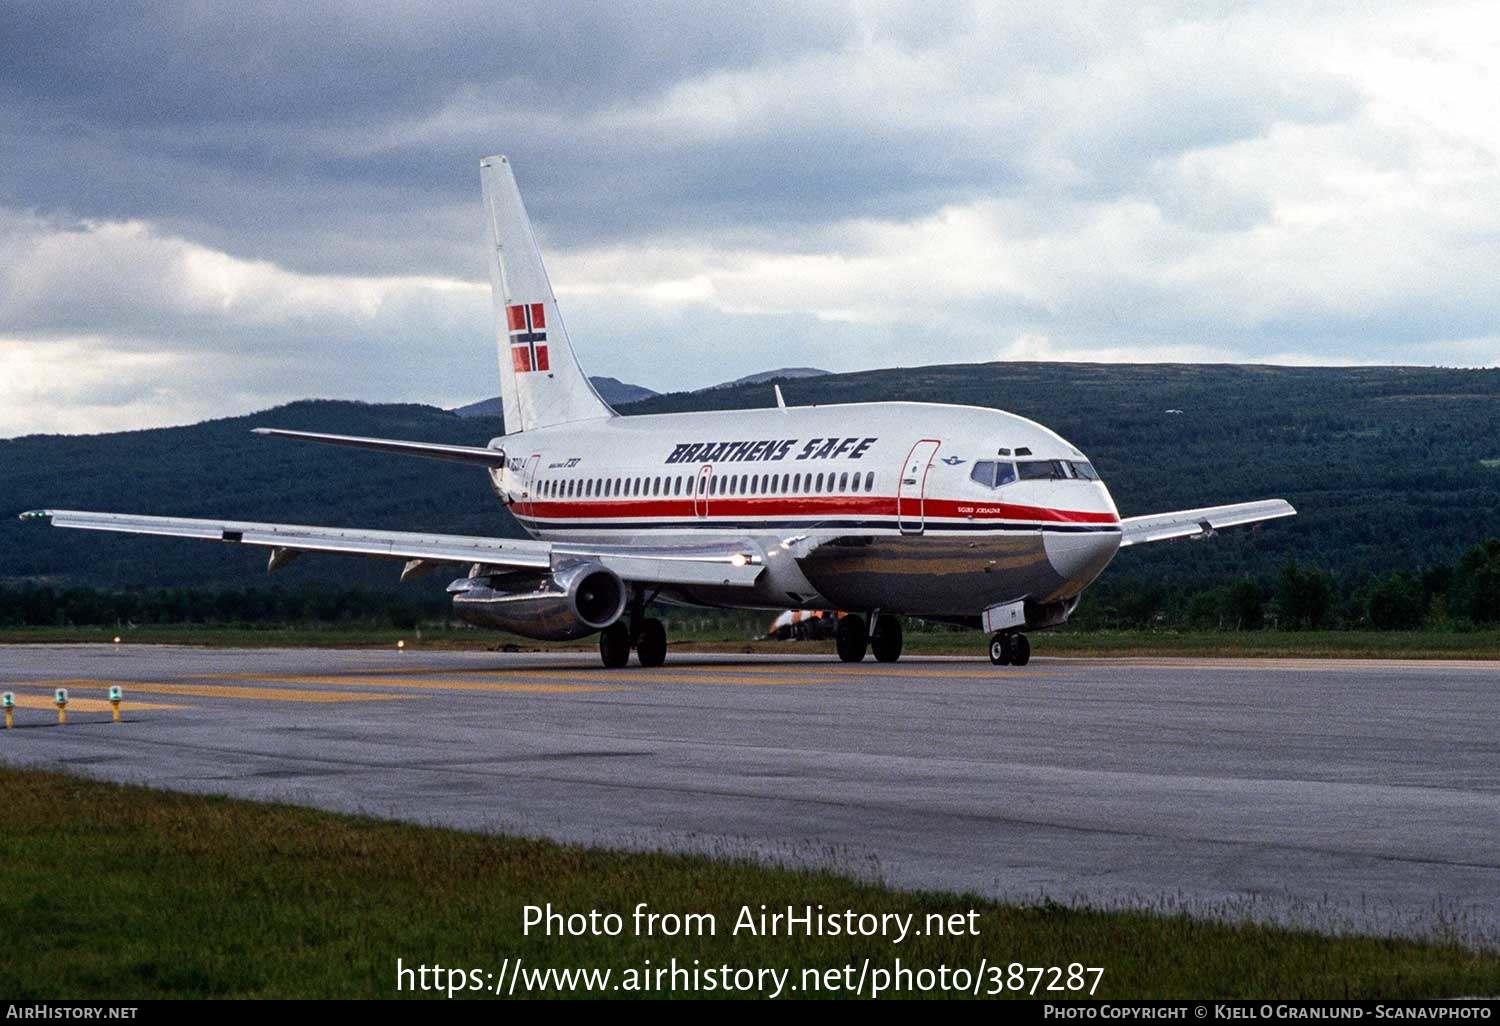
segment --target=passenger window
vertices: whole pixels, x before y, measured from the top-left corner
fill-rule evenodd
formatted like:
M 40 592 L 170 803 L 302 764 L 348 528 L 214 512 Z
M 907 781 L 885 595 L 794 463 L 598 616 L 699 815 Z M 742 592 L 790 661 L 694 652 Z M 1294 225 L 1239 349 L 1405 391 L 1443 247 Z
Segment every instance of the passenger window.
M 875 474 L 872 470 L 866 474 L 865 481 L 865 490 L 867 493 L 874 491 Z
M 717 492 L 717 479 L 711 476 L 709 478 L 708 494 L 715 495 Z
M 841 492 L 847 491 L 848 475 L 847 473 L 841 473 L 839 479 L 838 490 Z

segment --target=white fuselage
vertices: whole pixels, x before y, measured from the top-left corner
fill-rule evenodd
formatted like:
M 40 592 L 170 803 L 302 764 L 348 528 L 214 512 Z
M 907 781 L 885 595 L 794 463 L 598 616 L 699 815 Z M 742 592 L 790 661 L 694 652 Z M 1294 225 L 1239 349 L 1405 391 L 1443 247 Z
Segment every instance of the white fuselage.
M 496 491 L 532 537 L 554 541 L 654 545 L 679 539 L 684 547 L 708 540 L 743 539 L 765 556 L 768 571 L 750 596 L 742 589 L 671 589 L 666 597 L 709 605 L 875 610 L 967 622 L 992 605 L 1023 600 L 1041 605 L 1071 602 L 1107 566 L 1120 544 L 1119 518 L 1110 494 L 1077 448 L 1037 423 L 993 409 L 918 403 L 872 403 L 608 418 L 537 429 L 491 441 L 508 455 L 505 469 L 491 472 Z

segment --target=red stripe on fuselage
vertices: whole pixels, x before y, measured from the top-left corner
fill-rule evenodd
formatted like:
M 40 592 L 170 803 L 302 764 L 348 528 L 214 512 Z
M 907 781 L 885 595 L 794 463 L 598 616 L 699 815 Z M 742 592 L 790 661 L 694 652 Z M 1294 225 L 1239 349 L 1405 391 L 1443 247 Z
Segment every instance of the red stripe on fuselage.
M 780 497 L 707 496 L 708 520 L 785 516 L 896 516 L 895 496 L 832 496 Z M 645 518 L 691 518 L 695 516 L 693 497 L 689 496 L 533 501 L 521 503 L 526 514 L 536 518 L 577 520 Z M 1119 524 L 1119 518 L 1113 513 L 1065 510 L 1013 504 L 979 504 L 974 502 L 927 498 L 924 512 L 925 517 L 1004 521 L 1033 521 L 1076 524 Z M 915 500 L 908 500 L 908 519 L 916 514 Z

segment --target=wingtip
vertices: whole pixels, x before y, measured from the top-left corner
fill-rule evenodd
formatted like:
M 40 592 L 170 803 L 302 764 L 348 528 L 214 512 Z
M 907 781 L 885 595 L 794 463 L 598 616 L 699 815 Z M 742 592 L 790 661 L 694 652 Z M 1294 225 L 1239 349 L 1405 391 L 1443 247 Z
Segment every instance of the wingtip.
M 50 519 L 52 515 L 52 510 L 32 510 L 19 513 L 19 519 L 24 521 L 31 520 L 41 520 Z
M 274 433 L 274 429 L 263 427 L 256 427 L 251 429 L 250 433 L 260 435 L 268 435 Z

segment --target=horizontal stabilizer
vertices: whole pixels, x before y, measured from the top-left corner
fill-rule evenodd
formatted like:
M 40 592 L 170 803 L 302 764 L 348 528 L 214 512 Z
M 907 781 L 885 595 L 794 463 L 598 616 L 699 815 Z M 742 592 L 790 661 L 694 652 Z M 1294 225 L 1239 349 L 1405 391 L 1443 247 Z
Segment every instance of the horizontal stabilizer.
M 1274 499 L 1127 518 L 1121 520 L 1122 536 L 1121 547 L 1185 537 L 1207 537 L 1219 529 L 1296 515 L 1296 511 L 1286 500 Z
M 451 461 L 496 468 L 504 467 L 506 459 L 505 451 L 488 448 L 328 434 L 269 428 L 254 428 L 251 433 L 350 447 Z

